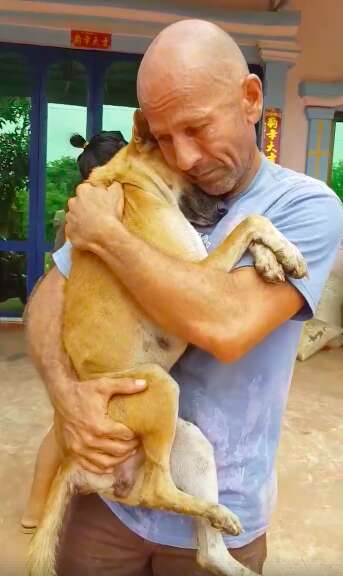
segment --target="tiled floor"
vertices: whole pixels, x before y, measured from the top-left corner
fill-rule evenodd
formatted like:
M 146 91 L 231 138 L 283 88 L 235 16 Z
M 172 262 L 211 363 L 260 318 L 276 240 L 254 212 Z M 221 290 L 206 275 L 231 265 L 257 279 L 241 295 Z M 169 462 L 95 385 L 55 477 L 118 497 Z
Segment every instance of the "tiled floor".
M 304 363 L 297 364 L 278 457 L 279 483 L 279 499 L 269 535 L 269 557 L 266 567 L 266 576 L 343 576 L 343 349 L 321 353 Z M 28 538 L 19 532 L 18 523 L 27 496 L 35 453 L 40 440 L 51 419 L 51 409 L 42 385 L 25 355 L 23 331 L 13 328 L 6 330 L 0 327 L 0 500 L 1 504 L 0 521 L 0 576 L 25 576 L 24 559 Z

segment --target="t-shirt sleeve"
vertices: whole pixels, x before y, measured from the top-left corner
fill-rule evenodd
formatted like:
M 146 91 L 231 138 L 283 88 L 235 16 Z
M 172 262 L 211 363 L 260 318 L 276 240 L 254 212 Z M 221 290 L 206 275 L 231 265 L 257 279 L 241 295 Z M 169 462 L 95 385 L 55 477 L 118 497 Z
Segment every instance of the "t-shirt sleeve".
M 289 282 L 293 284 L 305 299 L 306 303 L 293 319 L 300 320 L 307 320 L 313 317 L 326 281 L 333 265 L 336 254 L 343 235 L 343 207 L 339 199 L 325 186 L 318 183 L 313 185 L 313 190 L 306 187 L 299 189 L 287 199 L 282 198 L 264 214 L 284 236 L 298 247 L 307 262 L 309 277 L 299 280 L 288 278 Z M 235 267 L 253 266 L 253 260 L 250 254 L 246 253 Z
M 71 265 L 71 253 L 72 247 L 71 242 L 67 240 L 61 248 L 55 252 L 52 256 L 55 263 L 59 271 L 63 276 L 68 277 L 70 273 Z

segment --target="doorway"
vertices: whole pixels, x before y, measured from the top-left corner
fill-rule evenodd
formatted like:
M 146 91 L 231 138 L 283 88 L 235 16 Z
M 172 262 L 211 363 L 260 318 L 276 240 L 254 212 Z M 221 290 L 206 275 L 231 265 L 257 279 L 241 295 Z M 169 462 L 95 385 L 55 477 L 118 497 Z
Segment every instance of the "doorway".
M 69 140 L 72 133 L 79 133 L 87 139 L 102 130 L 120 130 L 126 139 L 130 139 L 133 113 L 138 105 L 136 94 L 136 77 L 142 55 L 68 49 L 0 43 L 0 77 L 5 80 L 0 83 L 0 317 L 21 317 L 27 298 L 36 282 L 50 266 L 56 226 L 64 215 L 64 209 L 80 178 L 75 160 L 81 152 L 71 146 Z M 263 68 L 253 65 L 249 68 L 263 79 Z M 260 131 L 257 125 L 258 140 Z
M 21 317 L 28 295 L 39 278 L 50 265 L 56 225 L 63 215 L 63 211 L 80 178 L 75 158 L 82 152 L 72 147 L 69 141 L 71 135 L 76 132 L 89 139 L 94 134 L 102 130 L 120 130 L 126 139 L 130 138 L 133 112 L 138 105 L 136 98 L 136 76 L 141 57 L 137 55 L 74 50 L 0 43 L 0 77 L 7 80 L 0 85 L 0 317 Z

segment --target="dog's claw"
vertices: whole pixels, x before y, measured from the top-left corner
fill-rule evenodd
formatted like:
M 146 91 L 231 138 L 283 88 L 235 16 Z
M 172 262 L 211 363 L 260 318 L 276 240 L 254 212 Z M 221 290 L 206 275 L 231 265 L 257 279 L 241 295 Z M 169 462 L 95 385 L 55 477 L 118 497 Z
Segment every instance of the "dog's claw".
M 249 249 L 254 258 L 255 267 L 259 274 L 263 277 L 266 282 L 277 283 L 285 281 L 285 275 L 296 279 L 300 279 L 308 276 L 307 266 L 305 260 L 297 247 L 286 239 L 282 237 L 282 247 L 274 251 L 267 245 L 263 243 L 263 240 L 255 241 L 250 244 Z
M 259 244 L 255 242 L 252 242 L 249 248 L 254 258 L 255 267 L 260 276 L 262 276 L 265 281 L 269 283 L 280 283 L 285 281 L 285 276 L 284 271 L 282 265 L 278 261 L 275 255 L 271 249 L 263 244 Z
M 237 536 L 242 533 L 243 529 L 240 522 L 239 518 L 235 514 L 225 507 L 221 505 L 218 505 L 219 509 L 219 513 L 211 520 L 212 526 L 227 533 L 231 535 Z
M 282 266 L 288 276 L 296 279 L 300 279 L 308 276 L 308 272 L 307 267 L 305 260 L 300 252 L 296 246 L 289 242 L 288 241 L 286 247 L 278 253 L 277 252 L 276 257 Z

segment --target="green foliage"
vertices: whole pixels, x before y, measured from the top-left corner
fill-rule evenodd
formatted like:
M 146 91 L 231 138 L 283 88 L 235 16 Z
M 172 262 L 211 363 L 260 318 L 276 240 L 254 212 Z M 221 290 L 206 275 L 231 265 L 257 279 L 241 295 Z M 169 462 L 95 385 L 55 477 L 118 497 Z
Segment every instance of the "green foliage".
M 67 201 L 74 193 L 75 187 L 80 181 L 80 174 L 75 159 L 68 157 L 62 157 L 62 158 L 51 162 L 47 165 L 46 178 L 46 199 L 45 216 L 46 240 L 50 242 L 54 242 L 55 232 L 53 222 L 56 211 L 67 208 Z
M 5 238 L 22 239 L 23 229 L 23 224 L 27 219 L 28 158 L 29 135 L 30 117 L 29 119 L 30 101 L 25 98 L 0 98 L 0 224 L 0 236 Z
M 341 160 L 333 165 L 331 180 L 331 187 L 336 193 L 340 198 L 343 203 L 343 161 Z
M 0 98 L 0 237 L 12 240 L 23 240 L 27 238 L 28 226 L 28 191 L 30 120 L 30 101 L 25 98 Z M 65 208 L 69 197 L 73 195 L 76 184 L 80 182 L 80 176 L 75 158 L 64 157 L 47 164 L 46 175 L 45 229 L 47 241 L 53 242 L 55 234 L 53 221 L 56 211 Z

